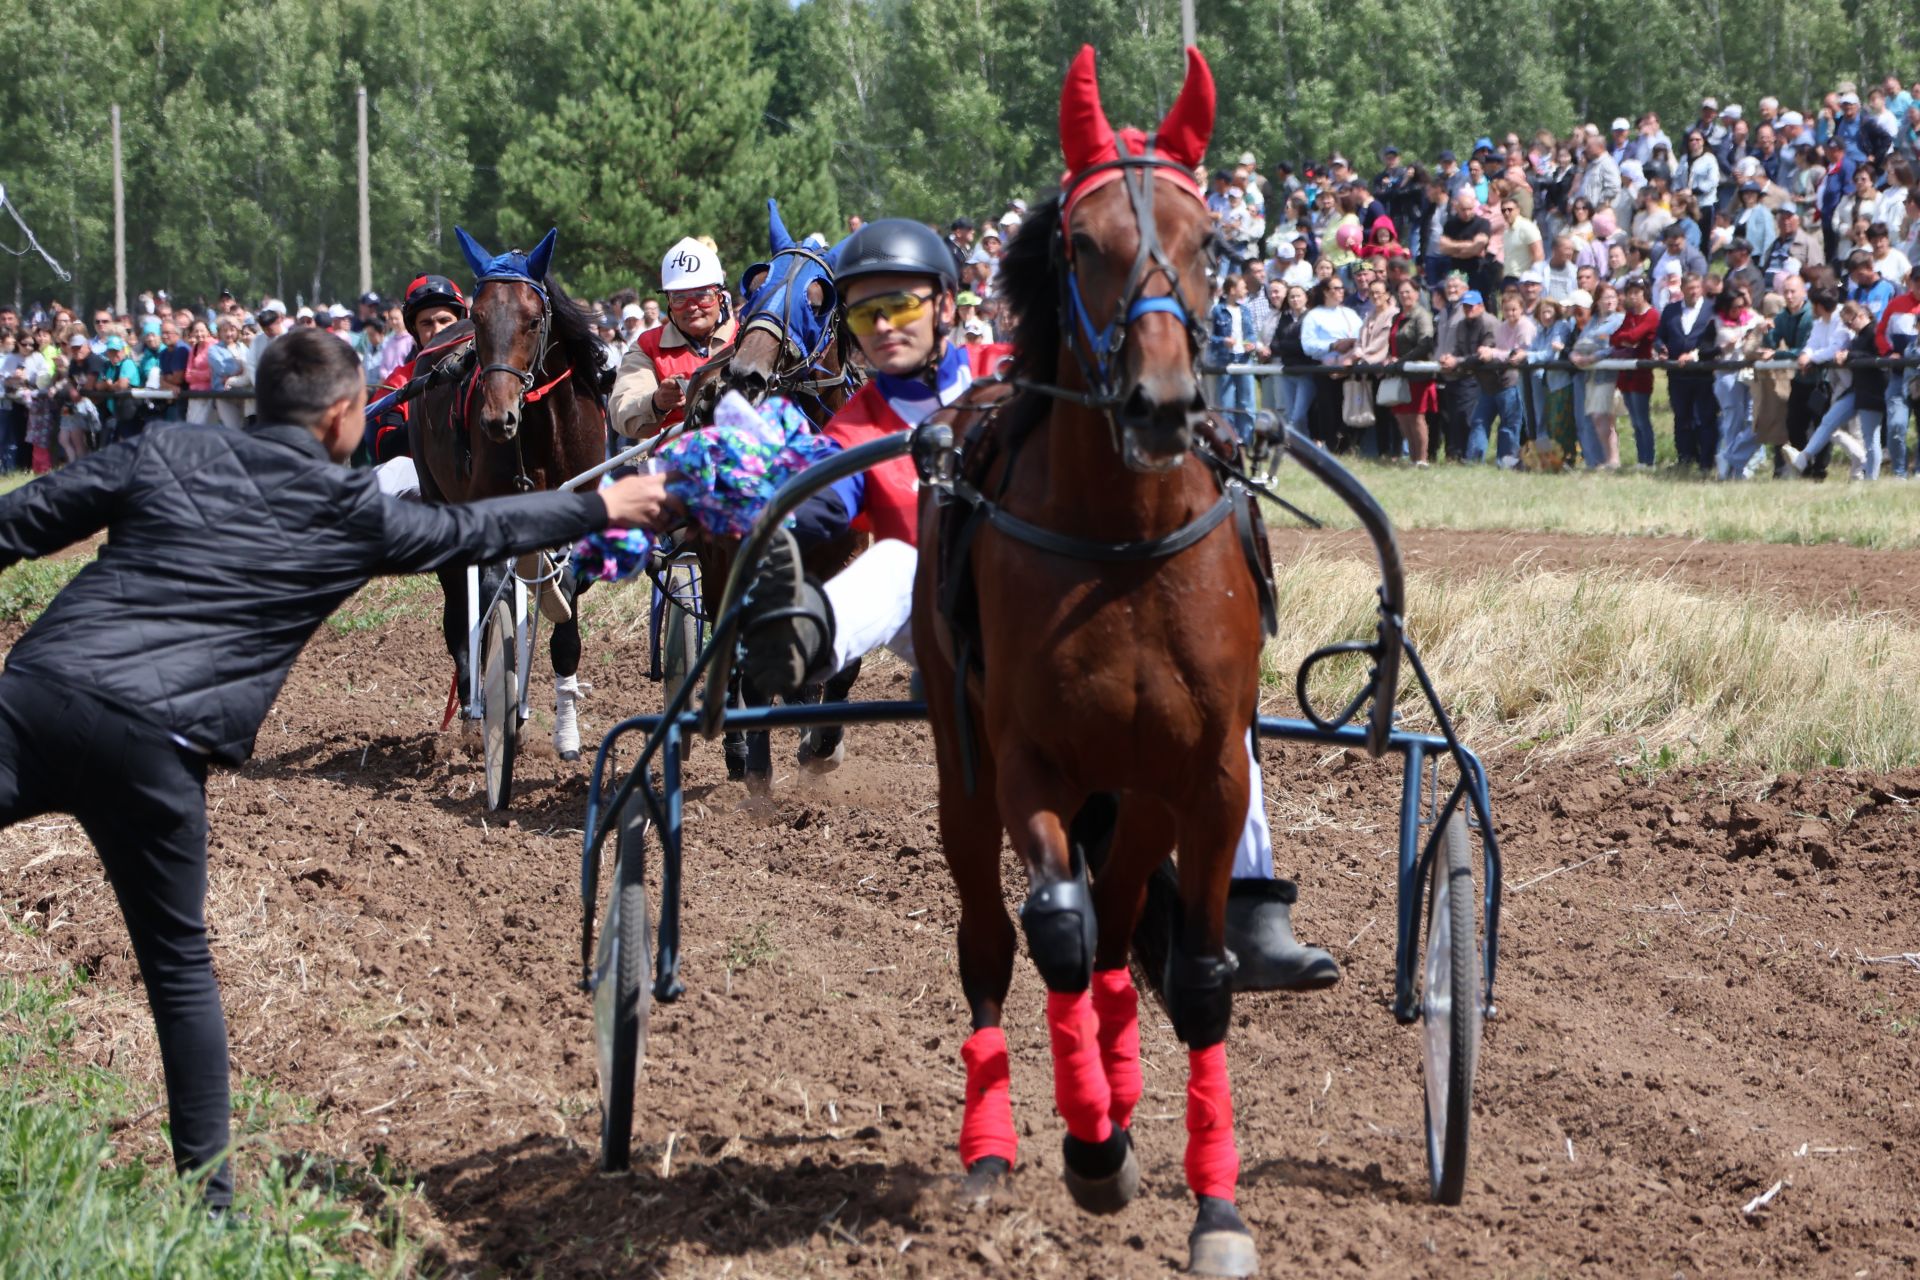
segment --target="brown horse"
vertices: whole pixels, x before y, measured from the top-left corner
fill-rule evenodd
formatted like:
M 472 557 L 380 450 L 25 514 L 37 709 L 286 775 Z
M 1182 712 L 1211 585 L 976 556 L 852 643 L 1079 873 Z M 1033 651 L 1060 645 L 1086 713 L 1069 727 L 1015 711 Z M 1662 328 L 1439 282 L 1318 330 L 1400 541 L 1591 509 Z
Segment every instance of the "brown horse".
M 1000 886 L 1003 830 L 1026 868 L 1030 890 L 1020 919 L 1047 994 L 1057 1107 L 1064 1119 L 1066 1180 L 1078 1203 L 1094 1212 L 1117 1212 L 1139 1185 L 1128 1125 L 1141 1091 L 1136 997 L 1126 965 L 1149 877 L 1175 849 L 1183 914 L 1162 985 L 1175 1031 L 1190 1049 L 1185 1172 L 1198 1203 L 1190 1266 L 1204 1274 L 1250 1275 L 1257 1264 L 1253 1241 L 1232 1203 L 1238 1168 L 1224 1055 L 1233 968 L 1222 938 L 1233 856 L 1249 804 L 1248 732 L 1255 714 L 1261 627 L 1255 577 L 1229 519 L 1234 500 L 1192 448 L 1204 410 L 1196 369 L 1207 290 L 1210 221 L 1193 179 L 1213 123 L 1213 86 L 1206 64 L 1191 48 L 1182 92 L 1155 135 L 1111 131 L 1100 106 L 1090 47 L 1072 65 L 1061 102 L 1064 191 L 1023 224 L 999 272 L 1017 320 L 1014 394 L 968 436 L 947 502 L 923 502 L 914 628 L 937 750 L 942 844 L 961 899 L 957 959 L 975 1030 L 963 1051 L 968 1083 L 960 1148 L 970 1187 L 983 1194 L 1011 1163 L 1015 1149 L 1001 1020 L 1016 947 Z M 1068 824 L 1095 795 L 1118 794 L 1118 825 L 1094 880 Z M 971 605 L 945 617 L 941 606 L 964 596 Z
M 746 297 L 734 340 L 703 367 L 688 386 L 688 423 L 695 426 L 709 424 L 720 397 L 735 390 L 757 405 L 773 395 L 792 399 L 820 429 L 859 386 L 848 369 L 846 336 L 840 320 L 829 263 L 824 255 L 792 240 L 781 221 L 776 201 L 769 200 L 770 258 L 744 271 L 741 291 Z M 749 734 L 729 731 L 724 744 L 730 772 L 742 777 L 757 792 L 771 785 L 770 735 L 761 731 Z M 700 559 L 705 608 L 709 617 L 716 615 L 739 540 L 698 537 L 691 542 Z M 865 534 L 848 533 L 807 550 L 803 558 L 806 572 L 825 579 L 845 568 L 869 542 Z M 844 729 L 832 726 L 803 732 L 798 759 L 802 767 L 822 772 L 836 767 L 844 755 Z M 804 701 L 845 701 L 858 677 L 861 665 L 857 661 L 825 682 L 802 690 Z M 737 671 L 735 692 L 741 705 L 762 705 L 765 700 Z
M 546 274 L 557 233 L 550 231 L 531 254 L 488 255 L 463 230 L 455 229 L 476 279 L 470 327 L 443 333 L 416 372 L 442 359 L 458 358 L 462 336 L 471 334 L 473 371 L 455 383 L 426 391 L 409 417 L 409 435 L 424 497 L 433 502 L 460 502 L 553 488 L 599 463 L 606 454 L 606 421 L 599 397 L 600 355 L 589 317 Z M 555 746 L 564 759 L 578 759 L 580 743 L 574 710 L 581 645 L 575 602 L 581 584 L 564 568 L 544 589 L 564 600 L 566 619 L 553 626 L 549 651 L 557 678 Z M 455 694 L 464 699 L 468 684 L 466 578 L 463 569 L 440 573 L 444 597 L 443 630 L 456 670 Z M 493 590 L 492 581 L 483 581 L 483 595 Z

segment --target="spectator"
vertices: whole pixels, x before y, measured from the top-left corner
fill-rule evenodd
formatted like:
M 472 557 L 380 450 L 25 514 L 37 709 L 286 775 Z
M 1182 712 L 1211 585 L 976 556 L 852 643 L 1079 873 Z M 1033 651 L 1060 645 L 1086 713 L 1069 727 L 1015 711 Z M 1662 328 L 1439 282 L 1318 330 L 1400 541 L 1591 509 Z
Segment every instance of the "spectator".
M 1847 299 L 1866 306 L 1875 322 L 1891 301 L 1895 292 L 1893 285 L 1879 276 L 1872 254 L 1863 248 L 1855 251 L 1847 261 L 1849 281 L 1845 293 Z
M 1396 238 L 1410 244 L 1413 237 L 1421 189 L 1416 171 L 1402 163 L 1399 148 L 1389 145 L 1382 150 L 1383 169 L 1373 181 L 1371 191 L 1376 200 L 1384 206 L 1396 229 Z
M 1803 227 L 1799 210 L 1792 205 L 1783 205 L 1778 213 L 1778 227 L 1775 239 L 1762 259 L 1764 273 L 1772 281 L 1777 281 L 1783 274 L 1797 274 L 1805 268 L 1823 265 L 1826 260 L 1820 239 Z
M 1573 399 L 1574 374 L 1553 368 L 1535 373 L 1539 407 L 1535 449 L 1548 467 L 1570 466 L 1580 450 Z M 1529 363 L 1544 363 L 1564 360 L 1569 354 L 1576 333 L 1572 303 L 1591 297 L 1583 291 L 1569 291 L 1566 303 L 1550 295 L 1539 300 L 1533 313 L 1535 332 L 1524 356 Z
M 1252 317 L 1246 306 L 1246 284 L 1243 277 L 1234 274 L 1224 281 L 1222 295 L 1210 313 L 1209 361 L 1219 373 L 1217 403 L 1243 441 L 1251 440 L 1254 411 L 1257 407 L 1253 374 L 1225 372 L 1228 365 L 1247 363 L 1256 344 Z
M 1644 278 L 1636 277 L 1622 287 L 1623 320 L 1613 336 L 1612 356 L 1617 359 L 1652 360 L 1661 317 L 1652 307 L 1649 285 Z M 1650 470 L 1655 462 L 1655 443 L 1651 413 L 1652 372 L 1637 369 L 1622 371 L 1617 375 L 1616 383 L 1634 431 L 1637 467 Z
M 1822 381 L 1821 373 L 1797 359 L 1811 340 L 1815 319 L 1804 280 L 1797 274 L 1790 274 L 1781 281 L 1780 290 L 1784 306 L 1772 319 L 1759 353 L 1763 357 L 1795 357 L 1797 364 L 1789 385 L 1785 409 L 1785 424 L 1789 446 L 1805 449 L 1812 426 L 1814 396 Z M 1776 449 L 1775 474 L 1780 475 L 1786 463 L 1785 447 Z
M 1751 371 L 1729 369 L 1714 374 L 1714 393 L 1720 409 L 1715 474 L 1721 480 L 1744 480 L 1759 447 L 1752 420 Z M 1724 361 L 1740 360 L 1757 352 L 1768 326 L 1751 305 L 1751 297 L 1745 285 L 1730 276 L 1714 306 L 1717 341 L 1712 357 Z
M 1763 262 L 1775 239 L 1776 230 L 1774 217 L 1762 202 L 1765 190 L 1761 183 L 1750 181 L 1741 184 L 1737 191 L 1733 220 L 1733 237 L 1745 241 L 1759 260 Z
M 1420 302 L 1420 289 L 1410 280 L 1400 282 L 1396 291 L 1397 309 L 1389 337 L 1390 355 L 1393 360 L 1408 362 L 1428 361 L 1433 358 L 1437 334 L 1432 313 Z M 1425 469 L 1429 466 L 1429 416 L 1438 409 L 1438 393 L 1434 379 L 1407 375 L 1409 399 L 1391 409 L 1414 468 Z
M 252 369 L 248 362 L 250 348 L 242 339 L 240 325 L 230 316 L 223 316 L 216 323 L 216 341 L 208 350 L 211 390 L 216 392 L 244 390 L 252 386 Z M 220 399 L 211 402 L 213 412 L 209 419 L 234 430 L 245 426 L 245 400 Z M 369 332 L 378 321 L 371 319 L 368 323 Z
M 1277 285 L 1273 288 L 1284 288 L 1283 302 L 1276 315 L 1273 330 L 1266 342 L 1276 362 L 1292 368 L 1311 362 L 1302 344 L 1303 323 L 1309 311 L 1308 291 L 1300 285 Z M 1298 430 L 1306 430 L 1318 379 L 1310 375 L 1287 374 L 1280 377 L 1279 412 L 1284 422 Z
M 1697 466 L 1704 472 L 1713 471 L 1718 450 L 1718 411 L 1710 373 L 1676 369 L 1668 371 L 1668 387 L 1674 422 L 1674 443 L 1681 466 Z M 1711 359 L 1719 343 L 1714 311 L 1705 298 L 1702 274 L 1686 271 L 1681 278 L 1681 297 L 1666 304 L 1661 314 L 1655 348 L 1660 357 L 1683 365 Z
M 1588 371 L 1577 376 L 1575 390 L 1588 428 L 1579 442 L 1588 469 L 1618 470 L 1620 463 L 1614 402 L 1617 392 L 1615 375 Z M 1602 284 L 1592 296 L 1590 315 L 1580 317 L 1585 303 L 1577 293 L 1573 303 L 1579 329 L 1569 358 L 1576 364 L 1589 366 L 1611 354 L 1614 336 L 1625 318 L 1617 307 L 1617 292 L 1611 284 Z
M 1362 322 L 1357 312 L 1344 305 L 1346 288 L 1338 275 L 1330 275 L 1318 283 L 1308 295 L 1310 309 L 1302 321 L 1301 344 L 1303 352 L 1309 360 L 1329 366 L 1353 364 L 1353 352 L 1358 344 Z M 1312 405 L 1313 437 L 1324 444 L 1337 442 L 1341 429 L 1339 396 L 1315 396 Z
M 954 261 L 956 274 L 962 271 L 971 257 L 976 225 L 970 217 L 960 216 L 952 220 L 946 242 Z
M 1572 235 L 1564 234 L 1554 240 L 1551 254 L 1541 270 L 1541 280 L 1544 296 L 1562 305 L 1575 289 L 1579 287 L 1576 244 Z
M 1501 317 L 1474 352 L 1483 367 L 1478 374 L 1479 390 L 1472 421 L 1469 449 L 1477 438 L 1483 451 L 1496 416 L 1500 419 L 1495 440 L 1495 461 L 1503 470 L 1517 468 L 1524 417 L 1519 368 L 1536 333 L 1534 322 L 1527 316 L 1522 295 L 1510 291 L 1501 295 Z
M 1906 278 L 1907 289 L 1895 297 L 1882 312 L 1876 331 L 1878 350 L 1882 356 L 1907 357 L 1913 350 L 1920 331 L 1920 270 L 1910 270 Z M 1885 404 L 1886 444 L 1888 465 L 1896 476 L 1909 476 L 1909 453 L 1906 439 L 1911 413 L 1908 401 L 1909 389 L 1920 388 L 1920 377 L 1910 368 L 1888 370 Z
M 1357 364 L 1385 364 L 1391 357 L 1391 339 L 1399 308 L 1383 278 L 1375 277 L 1368 282 L 1366 312 L 1354 354 Z M 1399 456 L 1399 442 L 1390 414 L 1376 410 L 1372 437 L 1363 437 L 1363 449 L 1371 455 L 1390 458 Z M 1370 391 L 1376 381 L 1368 379 Z
M 1867 250 L 1873 262 L 1876 274 L 1883 282 L 1905 281 L 1912 265 L 1904 253 L 1892 245 L 1890 229 L 1885 222 L 1875 222 L 1867 230 Z
M 1480 212 L 1480 202 L 1469 188 L 1463 187 L 1453 196 L 1452 213 L 1443 225 L 1438 243 L 1441 254 L 1448 258 L 1456 269 L 1466 274 L 1470 283 L 1491 283 L 1502 275 L 1499 257 L 1490 257 L 1490 246 L 1494 244 L 1490 223 Z M 1493 264 L 1493 277 L 1489 280 L 1488 263 Z
M 184 388 L 190 392 L 206 392 L 212 389 L 213 372 L 211 351 L 214 344 L 214 338 L 207 322 L 195 319 L 187 332 L 188 358 L 185 365 Z M 213 401 L 201 398 L 187 400 L 186 421 L 195 424 L 205 424 L 214 421 L 217 416 Z
M 1764 276 L 1754 264 L 1752 249 L 1744 239 L 1736 238 L 1728 243 L 1726 251 L 1726 270 L 1724 279 L 1727 287 L 1737 286 L 1746 290 L 1750 298 L 1764 296 L 1766 282 Z
M 1662 233 L 1663 247 L 1654 260 L 1654 270 L 1659 271 L 1670 258 L 1678 263 L 1683 274 L 1689 273 L 1704 276 L 1707 268 L 1706 260 L 1697 247 L 1688 243 L 1683 224 L 1678 220 L 1665 228 Z
M 1783 450 L 1795 471 L 1806 472 L 1811 456 L 1832 442 L 1852 458 L 1852 478 L 1871 478 L 1878 473 L 1878 433 L 1884 411 L 1885 377 L 1879 369 L 1847 368 L 1850 359 L 1878 352 L 1872 340 L 1873 318 L 1869 308 L 1851 300 L 1838 307 L 1838 322 L 1816 323 L 1814 336 L 1801 361 L 1832 361 L 1836 366 L 1827 372 L 1833 400 L 1804 451 L 1789 447 Z M 1857 420 L 1861 429 L 1858 434 L 1846 429 Z M 1815 294 L 1816 309 L 1824 299 Z
M 1507 225 L 1501 237 L 1503 262 L 1503 285 L 1516 284 L 1535 264 L 1544 261 L 1545 251 L 1542 234 L 1534 221 L 1522 215 L 1513 196 L 1508 194 L 1498 207 Z

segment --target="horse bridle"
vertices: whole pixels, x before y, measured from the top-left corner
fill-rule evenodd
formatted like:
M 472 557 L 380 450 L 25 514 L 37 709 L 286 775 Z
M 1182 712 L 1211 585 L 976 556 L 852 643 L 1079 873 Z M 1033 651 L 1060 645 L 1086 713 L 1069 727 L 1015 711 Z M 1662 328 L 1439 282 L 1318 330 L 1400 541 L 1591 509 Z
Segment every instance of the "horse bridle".
M 793 288 L 804 263 L 811 262 L 819 267 L 830 283 L 833 269 L 823 255 L 805 246 L 794 246 L 774 252 L 765 265 L 771 277 L 773 265 L 784 257 L 792 260 L 777 286 L 781 300 L 776 329 L 775 312 L 764 308 L 744 313 L 733 345 L 736 351 L 747 333 L 757 328 L 776 334 L 783 353 L 791 353 L 794 359 L 786 372 L 775 374 L 786 391 L 820 400 L 825 393 L 846 386 L 849 376 L 845 361 L 837 374 L 828 374 L 822 363 L 837 339 L 837 328 L 831 321 L 823 327 L 821 336 L 811 349 L 803 349 L 793 336 L 797 328 L 793 311 L 796 294 L 806 306 L 804 291 Z M 764 282 L 757 294 L 765 293 L 769 286 Z M 815 376 L 794 376 L 802 372 Z M 830 316 L 838 307 L 829 307 Z
M 471 314 L 477 315 L 481 292 L 488 283 L 505 282 L 524 284 L 531 288 L 541 300 L 542 311 L 535 344 L 537 353 L 530 368 L 522 369 L 512 365 L 496 362 L 479 367 L 469 374 L 469 391 L 487 376 L 496 373 L 506 373 L 521 382 L 514 409 L 521 412 L 528 403 L 535 402 L 573 373 L 571 363 L 558 377 L 536 391 L 534 385 L 553 348 L 551 340 L 552 305 L 549 291 L 543 283 L 523 274 L 508 272 L 483 276 L 477 280 Z M 522 492 L 529 492 L 535 487 L 525 465 L 522 433 L 516 429 L 513 437 L 517 470 L 514 484 Z M 477 320 L 475 334 L 477 351 Z
M 1191 178 L 1190 171 L 1181 164 L 1154 154 L 1154 138 L 1149 134 L 1139 154 L 1128 152 L 1125 138 L 1116 139 L 1117 158 L 1091 166 L 1073 176 L 1061 194 L 1062 213 L 1054 232 L 1051 252 L 1060 287 L 1058 306 L 1059 322 L 1087 389 L 1080 391 L 1024 380 L 1016 381 L 1016 386 L 1103 412 L 1118 452 L 1120 434 L 1112 412 L 1125 400 L 1125 388 L 1116 385 L 1117 361 L 1127 341 L 1130 326 L 1148 314 L 1165 313 L 1179 318 L 1186 333 L 1191 359 L 1196 361 L 1206 342 L 1201 325 L 1179 296 L 1180 276 L 1160 241 L 1154 217 L 1154 188 L 1160 168 Z M 1075 191 L 1095 175 L 1118 170 L 1136 222 L 1139 246 L 1108 325 L 1097 329 L 1083 299 L 1070 249 L 1068 210 Z M 1165 277 L 1167 293 L 1148 295 L 1146 290 L 1154 276 Z

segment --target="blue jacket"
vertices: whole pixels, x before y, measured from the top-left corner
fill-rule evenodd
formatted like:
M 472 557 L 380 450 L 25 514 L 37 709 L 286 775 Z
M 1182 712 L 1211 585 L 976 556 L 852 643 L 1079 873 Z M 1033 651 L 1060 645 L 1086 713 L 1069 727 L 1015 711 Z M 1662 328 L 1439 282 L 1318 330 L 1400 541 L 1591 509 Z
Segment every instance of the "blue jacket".
M 1689 352 L 1697 353 L 1699 359 L 1710 360 L 1718 345 L 1717 321 L 1711 300 L 1703 298 L 1694 325 L 1689 329 L 1683 325 L 1684 301 L 1672 301 L 1663 309 L 1655 340 L 1656 351 L 1671 360 Z M 1708 376 L 1669 370 L 1669 377 Z
M 1209 316 L 1210 338 L 1207 355 L 1209 364 L 1216 369 L 1231 363 L 1246 363 L 1252 360 L 1252 352 L 1233 353 L 1230 349 L 1234 312 L 1238 310 L 1240 317 L 1240 331 L 1242 340 L 1251 345 L 1257 343 L 1252 314 L 1244 303 L 1233 306 L 1223 301 L 1214 305 Z

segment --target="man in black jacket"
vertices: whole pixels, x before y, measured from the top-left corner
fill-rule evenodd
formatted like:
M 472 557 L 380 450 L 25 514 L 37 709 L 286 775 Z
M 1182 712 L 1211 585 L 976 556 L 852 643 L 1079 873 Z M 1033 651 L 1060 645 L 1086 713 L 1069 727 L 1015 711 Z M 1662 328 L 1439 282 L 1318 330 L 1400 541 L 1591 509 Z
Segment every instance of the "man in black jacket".
M 456 506 L 426 507 L 381 495 L 372 472 L 341 467 L 362 439 L 366 398 L 362 368 L 349 345 L 319 329 L 298 329 L 268 346 L 256 375 L 260 428 L 176 427 L 109 448 L 0 498 L 0 567 L 58 550 L 105 527 L 109 540 L 12 649 L 0 681 L 0 827 L 51 811 L 73 813 L 98 849 L 132 937 L 160 1039 L 176 1165 L 185 1171 L 216 1165 L 204 1185 L 208 1205 L 222 1210 L 231 1201 L 227 1041 L 204 922 L 207 823 L 204 789 L 209 764 L 239 764 L 251 755 L 257 731 L 307 638 L 336 607 L 374 575 L 424 572 L 567 543 L 608 525 L 658 525 L 669 512 L 662 477 L 633 477 L 597 494 L 545 493 Z

